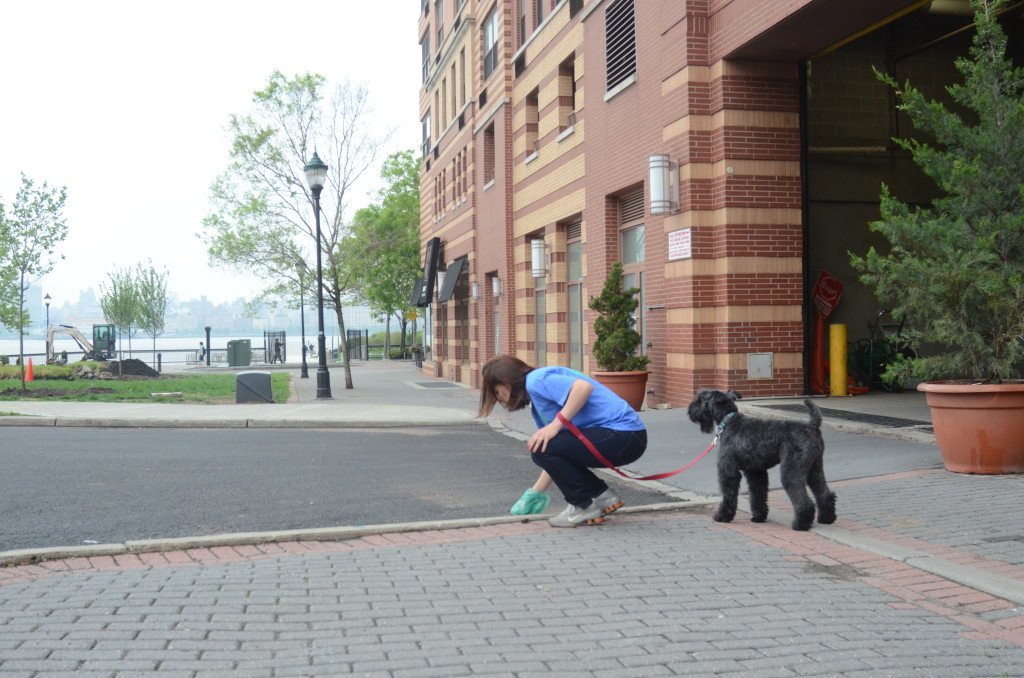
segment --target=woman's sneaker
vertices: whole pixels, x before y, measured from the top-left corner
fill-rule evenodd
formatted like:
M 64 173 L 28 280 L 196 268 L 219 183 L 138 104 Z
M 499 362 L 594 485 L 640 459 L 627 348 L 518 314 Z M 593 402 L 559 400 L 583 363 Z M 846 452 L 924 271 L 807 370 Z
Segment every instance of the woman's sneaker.
M 603 515 L 607 515 L 622 507 L 625 503 L 609 488 L 601 494 L 594 498 L 593 502 L 597 504 L 603 511 Z
M 581 525 L 600 524 L 603 520 L 604 510 L 596 501 L 592 501 L 586 508 L 581 508 L 569 503 L 562 512 L 558 515 L 549 519 L 549 524 L 554 527 L 574 527 Z

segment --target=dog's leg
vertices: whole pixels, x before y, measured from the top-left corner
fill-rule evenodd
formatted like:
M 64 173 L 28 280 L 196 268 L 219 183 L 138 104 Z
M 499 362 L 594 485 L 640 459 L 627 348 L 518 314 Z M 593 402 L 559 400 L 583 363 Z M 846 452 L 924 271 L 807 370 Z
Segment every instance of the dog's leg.
M 713 515 L 713 519 L 718 522 L 731 522 L 736 514 L 739 488 L 742 474 L 734 468 L 724 468 L 719 464 L 718 471 L 718 478 L 722 499 L 716 511 Z
M 744 473 L 748 485 L 750 506 L 752 516 L 751 518 L 752 522 L 761 523 L 767 521 L 768 511 L 768 474 L 767 470 L 754 471 L 745 469 Z
M 823 461 L 820 457 L 812 467 L 808 476 L 808 484 L 814 496 L 817 507 L 817 519 L 820 524 L 833 524 L 836 519 L 836 512 L 835 508 L 836 496 L 828 487 L 823 468 Z
M 807 477 L 805 473 L 794 473 L 792 469 L 787 468 L 784 462 L 782 469 L 782 484 L 793 505 L 794 517 L 791 527 L 795 530 L 805 531 L 811 528 L 815 515 L 815 506 L 807 492 Z

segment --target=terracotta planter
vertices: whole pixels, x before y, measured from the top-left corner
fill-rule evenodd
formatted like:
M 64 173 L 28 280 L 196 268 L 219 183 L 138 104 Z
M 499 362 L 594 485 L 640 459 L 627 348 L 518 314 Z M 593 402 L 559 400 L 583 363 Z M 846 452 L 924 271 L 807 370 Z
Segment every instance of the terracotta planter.
M 597 381 L 607 387 L 627 402 L 636 411 L 640 411 L 646 397 L 646 385 L 649 373 L 644 371 L 609 372 L 597 371 L 592 373 L 592 377 Z
M 963 384 L 944 382 L 920 383 L 918 390 L 925 392 L 939 449 L 946 469 L 961 473 L 989 474 L 1024 473 L 1024 383 L 988 384 Z

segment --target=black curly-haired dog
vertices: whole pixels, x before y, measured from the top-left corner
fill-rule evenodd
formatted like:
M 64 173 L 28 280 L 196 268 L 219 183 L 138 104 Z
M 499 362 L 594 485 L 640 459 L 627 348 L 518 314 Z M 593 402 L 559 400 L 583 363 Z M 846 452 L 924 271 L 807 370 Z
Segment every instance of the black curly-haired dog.
M 820 429 L 822 419 L 819 409 L 809 399 L 804 402 L 811 416 L 808 423 L 793 421 L 756 419 L 739 413 L 735 401 L 742 397 L 734 391 L 700 390 L 688 408 L 688 416 L 705 433 L 718 432 L 718 477 L 722 499 L 713 517 L 717 522 L 732 522 L 736 512 L 741 473 L 746 477 L 753 522 L 763 522 L 767 519 L 768 469 L 780 464 L 782 484 L 793 505 L 794 515 L 792 526 L 793 530 L 808 530 L 814 521 L 816 502 L 818 523 L 831 524 L 836 520 L 835 506 L 836 496 L 828 487 L 824 472 L 823 459 L 824 445 Z M 806 490 L 808 485 L 814 495 L 813 503 Z

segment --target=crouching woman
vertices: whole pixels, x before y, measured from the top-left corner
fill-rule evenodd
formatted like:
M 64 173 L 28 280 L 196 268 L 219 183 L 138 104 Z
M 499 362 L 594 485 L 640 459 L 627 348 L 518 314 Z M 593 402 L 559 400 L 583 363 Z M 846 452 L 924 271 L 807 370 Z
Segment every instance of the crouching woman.
M 553 482 L 564 495 L 567 505 L 563 511 L 548 521 L 554 527 L 571 527 L 602 522 L 605 515 L 621 507 L 624 502 L 590 469 L 604 466 L 562 422 L 572 422 L 605 458 L 616 466 L 630 464 L 640 458 L 646 449 L 647 437 L 645 426 L 630 405 L 603 385 L 576 371 L 558 366 L 534 368 L 514 356 L 500 354 L 483 365 L 479 417 L 488 416 L 498 402 L 511 412 L 529 407 L 538 429 L 527 442 L 534 463 L 542 469 L 540 477 L 513 508 L 513 514 L 542 512 L 547 505 L 545 492 Z

